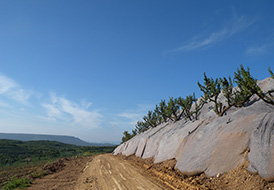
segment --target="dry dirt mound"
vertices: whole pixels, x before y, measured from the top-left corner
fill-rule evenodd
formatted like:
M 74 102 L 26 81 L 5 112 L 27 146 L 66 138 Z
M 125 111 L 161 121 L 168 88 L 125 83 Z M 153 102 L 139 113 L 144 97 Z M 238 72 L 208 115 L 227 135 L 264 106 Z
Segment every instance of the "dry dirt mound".
M 58 172 L 63 170 L 66 165 L 66 162 L 68 162 L 71 160 L 67 158 L 63 158 L 55 162 L 48 165 L 46 165 L 45 164 L 44 169 L 47 173 L 48 174 L 50 174 Z
M 64 158 L 57 161 L 49 165 L 46 165 L 45 168 L 47 172 L 49 175 L 45 176 L 41 179 L 37 179 L 33 182 L 32 186 L 27 189 L 29 190 L 67 190 L 71 189 L 75 186 L 78 179 L 79 175 L 81 175 L 83 171 L 86 166 L 86 163 L 90 162 L 93 158 L 94 157 L 79 157 L 77 158 Z

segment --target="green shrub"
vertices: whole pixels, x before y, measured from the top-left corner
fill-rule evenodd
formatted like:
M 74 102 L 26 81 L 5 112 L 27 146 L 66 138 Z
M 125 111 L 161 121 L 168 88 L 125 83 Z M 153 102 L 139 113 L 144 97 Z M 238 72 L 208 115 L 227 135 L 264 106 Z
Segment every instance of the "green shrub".
M 198 86 L 203 93 L 203 96 L 197 101 L 195 94 L 188 96 L 185 98 L 180 97 L 176 98 L 170 97 L 167 103 L 163 100 L 159 103 L 153 111 L 149 111 L 148 114 L 143 117 L 143 121 L 138 121 L 132 133 L 125 131 L 122 138 L 122 142 L 129 140 L 137 134 L 141 133 L 147 130 L 151 127 L 155 127 L 160 124 L 169 120 L 173 121 L 177 121 L 183 118 L 190 120 L 197 120 L 201 110 L 205 104 L 209 102 L 213 102 L 214 106 L 214 110 L 217 115 L 221 117 L 232 107 L 240 107 L 244 106 L 249 102 L 251 97 L 256 94 L 257 96 L 265 102 L 274 105 L 274 88 L 266 92 L 263 92 L 257 83 L 257 79 L 253 78 L 250 73 L 250 68 L 245 69 L 242 64 L 234 73 L 234 77 L 233 81 L 230 76 L 228 79 L 224 77 L 215 79 L 207 77 L 204 72 L 204 80 L 203 84 L 198 82 Z M 226 102 L 221 101 L 219 97 L 223 93 Z M 274 80 L 274 75 L 270 68 L 267 69 Z M 234 83 L 237 83 L 237 88 L 234 88 Z
M 30 186 L 33 180 L 26 177 L 22 178 L 12 178 L 1 188 L 4 190 L 22 189 L 23 189 Z

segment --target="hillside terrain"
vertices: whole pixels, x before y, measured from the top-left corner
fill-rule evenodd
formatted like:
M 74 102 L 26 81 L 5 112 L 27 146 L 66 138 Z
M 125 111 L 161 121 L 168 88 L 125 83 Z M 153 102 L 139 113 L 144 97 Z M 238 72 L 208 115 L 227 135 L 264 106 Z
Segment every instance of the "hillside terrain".
M 20 164 L 21 163 L 25 163 L 30 161 L 34 162 L 35 161 L 45 160 L 57 158 L 68 157 L 91 153 L 95 154 L 98 153 L 104 153 L 111 152 L 115 148 L 110 146 L 104 147 L 92 147 L 88 146 L 86 147 L 67 144 L 54 141 L 26 141 L 4 140 L 0 140 L 0 166 L 12 165 L 16 163 Z
M 265 102 L 256 95 L 252 95 L 248 103 L 241 107 L 233 107 L 225 112 L 223 116 L 218 116 L 212 108 L 214 108 L 214 102 L 208 102 L 200 111 L 198 119 L 192 121 L 184 119 L 176 121 L 168 121 L 135 136 L 115 149 L 114 155 L 121 154 L 127 156 L 133 155 L 145 159 L 152 158 L 155 164 L 163 162 L 172 159 L 176 160 L 175 168 L 187 176 L 195 176 L 204 173 L 209 177 L 218 176 L 226 173 L 236 168 L 242 164 L 248 162 L 247 170 L 252 173 L 257 173 L 267 181 L 274 181 L 274 149 L 272 148 L 274 145 L 274 106 Z M 262 81 L 258 81 L 258 85 L 264 93 L 274 88 L 274 79 L 268 78 Z M 224 105 L 226 105 L 224 94 L 220 94 L 218 100 Z
M 113 151 L 115 147 L 108 146 L 104 147 L 79 146 L 67 144 L 62 143 L 54 141 L 26 141 L 4 140 L 0 140 L 0 189 L 5 183 L 10 183 L 14 185 L 19 182 L 25 184 L 31 183 L 34 178 L 41 177 L 45 175 L 60 170 L 55 168 L 60 168 L 64 160 L 70 159 L 73 157 L 77 160 L 76 158 L 85 156 L 85 157 L 93 155 L 105 153 L 109 153 Z M 51 167 L 48 164 L 53 162 L 61 158 L 62 161 L 58 161 L 55 165 Z
M 34 181 L 28 189 L 31 190 L 47 190 L 49 189 L 64 190 L 70 189 L 75 190 L 88 190 L 92 189 L 109 190 L 117 189 L 122 190 L 126 189 L 133 190 L 139 189 L 142 190 L 150 189 L 155 190 L 162 189 L 169 190 L 187 190 L 185 189 L 196 190 L 243 189 L 253 189 L 255 190 L 274 189 L 274 184 L 266 182 L 257 174 L 252 174 L 246 171 L 247 163 L 243 164 L 231 171 L 216 177 L 207 177 L 203 174 L 191 177 L 182 174 L 181 172 L 174 168 L 175 164 L 174 160 L 170 160 L 162 163 L 154 164 L 152 159 L 143 159 L 133 156 L 126 157 L 124 156 L 113 156 L 109 154 L 103 154 L 98 156 L 61 159 L 47 166 L 46 169 L 50 174 Z
M 105 143 L 90 143 L 82 140 L 76 137 L 71 136 L 57 135 L 50 135 L 34 134 L 30 134 L 12 133 L 0 133 L 0 139 L 18 140 L 21 141 L 55 141 L 67 144 L 70 144 L 80 146 L 113 146 L 113 144 Z
M 126 189 L 152 189 L 156 190 L 161 189 L 171 190 L 180 189 L 184 190 L 187 189 L 212 189 L 262 189 L 274 189 L 274 184 L 266 181 L 257 174 L 252 174 L 246 170 L 249 164 L 248 162 L 243 163 L 233 170 L 219 174 L 215 177 L 207 177 L 204 173 L 190 177 L 180 172 L 175 166 L 176 160 L 172 159 L 155 164 L 153 158 L 142 159 L 133 155 L 129 156 L 114 156 L 110 154 L 100 154 L 100 155 L 85 157 L 80 156 L 68 158 L 62 158 L 58 160 L 49 162 L 40 162 L 38 165 L 31 162 L 22 166 L 12 167 L 3 167 L 0 171 L 0 187 L 1 185 L 1 180 L 6 180 L 5 184 L 13 184 L 9 186 L 14 188 L 3 188 L 3 190 L 12 189 L 16 189 L 17 185 L 24 180 L 28 181 L 23 185 L 30 190 L 49 190 L 47 189 L 63 190 L 72 189 L 72 190 L 95 189 L 108 190 L 117 189 L 121 190 Z M 245 153 L 245 157 L 248 155 Z

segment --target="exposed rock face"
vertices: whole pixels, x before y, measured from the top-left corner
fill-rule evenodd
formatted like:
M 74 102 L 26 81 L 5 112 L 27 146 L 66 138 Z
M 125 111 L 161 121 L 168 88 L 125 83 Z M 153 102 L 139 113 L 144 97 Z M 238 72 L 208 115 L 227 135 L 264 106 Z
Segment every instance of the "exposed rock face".
M 261 113 L 261 117 L 258 121 L 257 125 L 254 129 L 254 131 L 251 136 L 250 148 L 250 152 L 248 155 L 248 159 L 250 162 L 249 170 L 254 172 L 258 171 L 261 176 L 268 181 L 274 181 L 274 111 L 262 114 Z
M 175 158 L 177 161 L 176 168 L 186 175 L 195 175 L 204 172 L 209 176 L 215 176 L 219 173 L 227 172 L 235 168 L 247 159 L 250 163 L 248 170 L 252 172 L 258 172 L 260 176 L 269 181 L 274 181 L 274 106 L 266 103 L 254 96 L 249 105 L 243 108 L 231 108 L 224 117 L 217 117 L 211 108 L 211 104 L 206 104 L 201 111 L 201 114 L 198 120 L 194 122 L 181 120 L 174 123 L 170 122 L 162 124 L 143 133 L 120 145 L 113 153 L 115 155 L 121 153 L 124 155 L 129 155 L 134 154 L 142 158 L 149 158 L 154 157 L 156 163 Z M 264 91 L 274 88 L 274 79 L 268 78 L 258 83 Z M 250 150 L 247 157 L 243 156 L 246 150 Z

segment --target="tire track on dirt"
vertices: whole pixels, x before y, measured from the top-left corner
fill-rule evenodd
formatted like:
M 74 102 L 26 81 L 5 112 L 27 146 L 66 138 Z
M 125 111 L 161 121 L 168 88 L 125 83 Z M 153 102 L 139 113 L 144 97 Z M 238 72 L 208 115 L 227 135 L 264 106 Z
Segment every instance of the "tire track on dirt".
M 141 168 L 137 168 L 128 163 L 124 160 L 119 159 L 109 154 L 105 154 L 103 155 L 99 155 L 94 158 L 88 165 L 88 166 L 78 180 L 75 187 L 76 190 L 130 190 L 134 190 L 138 189 L 143 190 L 149 189 L 152 190 L 156 190 L 169 189 L 169 188 L 151 178 L 144 173 Z

